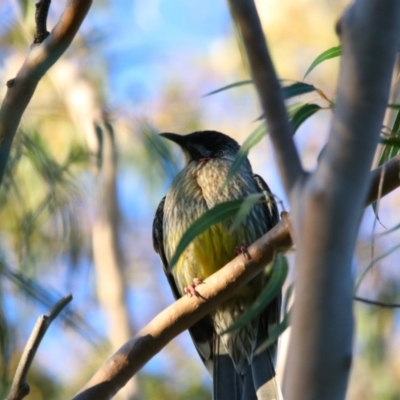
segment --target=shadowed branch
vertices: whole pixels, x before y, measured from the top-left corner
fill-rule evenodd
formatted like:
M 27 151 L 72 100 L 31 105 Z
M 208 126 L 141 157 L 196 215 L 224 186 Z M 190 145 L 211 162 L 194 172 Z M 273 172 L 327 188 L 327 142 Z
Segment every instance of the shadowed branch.
M 9 394 L 5 400 L 21 400 L 29 394 L 30 389 L 27 380 L 27 375 L 40 344 L 47 330 L 52 322 L 59 314 L 72 300 L 72 295 L 66 296 L 56 303 L 48 313 L 40 316 L 37 321 L 35 327 L 34 327 L 23 352 L 15 374 Z
M 50 33 L 47 30 L 47 19 L 48 13 L 50 6 L 51 0 L 40 0 L 36 5 L 35 19 L 36 27 L 36 32 L 34 38 L 34 44 L 39 44 L 43 42 L 47 37 Z

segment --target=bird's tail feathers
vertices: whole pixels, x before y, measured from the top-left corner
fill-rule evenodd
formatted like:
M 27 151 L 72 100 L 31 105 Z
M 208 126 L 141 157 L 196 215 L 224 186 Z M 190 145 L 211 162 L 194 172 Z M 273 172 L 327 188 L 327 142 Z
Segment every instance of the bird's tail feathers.
M 213 393 L 213 400 L 283 400 L 279 384 L 276 379 L 272 356 L 269 349 L 266 350 L 254 356 L 251 363 L 246 365 L 242 368 L 239 374 L 219 335 L 216 335 L 214 342 Z

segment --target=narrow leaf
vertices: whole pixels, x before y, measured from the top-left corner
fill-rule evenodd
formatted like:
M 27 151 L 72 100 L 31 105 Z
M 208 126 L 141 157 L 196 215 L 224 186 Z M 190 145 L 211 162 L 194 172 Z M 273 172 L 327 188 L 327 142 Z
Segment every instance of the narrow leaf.
M 316 90 L 316 88 L 312 85 L 301 82 L 296 82 L 288 86 L 286 86 L 282 88 L 283 94 L 285 99 L 287 99 L 304 94 L 311 92 Z
M 285 256 L 278 254 L 272 267 L 272 272 L 269 281 L 261 293 L 251 307 L 241 316 L 237 320 L 226 332 L 232 332 L 248 324 L 266 308 L 278 295 L 286 279 L 288 272 L 288 264 Z
M 269 332 L 269 336 L 267 340 L 261 345 L 256 349 L 255 354 L 256 355 L 262 352 L 275 343 L 284 331 L 287 329 L 290 324 L 290 318 L 291 310 L 289 310 L 284 316 L 283 320 L 278 324 Z
M 315 59 L 307 70 L 303 78 L 304 80 L 310 72 L 318 65 L 324 61 L 340 56 L 341 56 L 342 53 L 341 46 L 336 46 L 338 47 L 333 47 L 327 50 L 322 53 Z
M 250 150 L 257 144 L 259 143 L 264 136 L 268 133 L 265 123 L 262 123 L 248 136 L 242 145 L 229 171 L 228 172 L 227 177 L 222 187 L 224 187 L 237 172 L 240 168 L 242 164 L 246 159 Z M 287 108 L 289 116 L 293 118 L 298 118 L 304 117 L 304 113 L 312 111 L 310 115 L 306 116 L 305 119 L 306 119 L 320 109 L 320 107 L 314 104 L 309 104 L 302 102 L 292 104 Z M 300 124 L 305 121 L 299 121 Z M 314 110 L 314 108 L 318 108 Z M 305 106 L 312 106 L 308 107 Z
M 286 314 L 288 311 L 289 303 L 294 289 L 294 285 L 293 283 L 289 285 L 286 291 L 284 300 L 283 305 L 284 314 Z
M 357 281 L 354 288 L 354 294 L 356 294 L 359 288 L 359 287 L 366 275 L 373 266 L 374 265 L 381 260 L 385 258 L 389 255 L 395 251 L 400 248 L 400 244 L 390 249 L 374 259 L 371 262 L 365 269 L 360 276 Z
M 237 227 L 241 225 L 246 219 L 248 215 L 251 211 L 254 205 L 259 202 L 262 197 L 266 196 L 262 193 L 254 193 L 254 194 L 247 196 L 243 201 L 239 209 L 231 226 L 230 227 L 230 232 L 234 231 Z
M 265 136 L 267 132 L 266 127 L 264 123 L 260 124 L 246 139 L 242 145 L 229 171 L 228 172 L 226 180 L 223 185 L 223 188 L 237 172 L 240 168 L 242 164 L 246 159 L 251 148 L 261 141 L 261 139 Z
M 375 236 L 379 237 L 389 234 L 399 229 L 400 228 L 400 224 L 395 225 L 392 229 L 391 227 L 389 230 L 387 230 Z
M 170 269 L 174 266 L 188 245 L 198 236 L 214 225 L 222 222 L 227 219 L 236 215 L 247 197 L 242 199 L 225 202 L 217 205 L 198 218 L 187 230 L 183 235 L 169 264 Z
M 203 96 L 204 97 L 206 97 L 223 91 L 238 87 L 250 84 L 254 83 L 253 82 L 252 80 L 243 80 L 245 81 L 241 81 L 233 83 L 215 90 L 208 93 Z
M 397 152 L 400 148 L 400 138 L 393 137 L 390 137 L 386 138 L 381 138 L 380 142 L 385 145 L 396 148 L 396 150 Z M 389 159 L 391 158 L 393 157 L 389 157 Z
M 296 111 L 293 116 L 291 120 L 293 128 L 293 134 L 294 134 L 304 121 L 308 119 L 311 116 L 320 110 L 321 110 L 321 106 L 311 103 L 313 104 L 306 104 Z

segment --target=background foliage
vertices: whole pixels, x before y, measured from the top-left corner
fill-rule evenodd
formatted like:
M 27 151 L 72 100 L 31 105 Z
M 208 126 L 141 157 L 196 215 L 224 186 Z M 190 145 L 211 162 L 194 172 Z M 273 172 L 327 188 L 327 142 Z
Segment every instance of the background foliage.
M 79 35 L 67 53 L 41 82 L 18 133 L 0 192 L 0 275 L 0 395 L 7 390 L 19 355 L 38 315 L 46 311 L 62 295 L 72 291 L 75 300 L 50 329 L 40 348 L 30 376 L 32 399 L 65 398 L 75 392 L 109 353 L 113 337 L 107 326 L 109 318 L 103 306 L 93 253 L 93 229 L 99 210 L 99 179 L 105 176 L 107 124 L 112 127 L 116 148 L 115 198 L 118 217 L 118 247 L 121 254 L 122 275 L 126 278 L 126 308 L 133 333 L 173 300 L 151 243 L 151 222 L 157 205 L 182 163 L 181 154 L 156 136 L 161 131 L 184 133 L 200 129 L 214 129 L 227 133 L 246 145 L 254 170 L 265 178 L 279 198 L 287 205 L 275 171 L 272 154 L 257 121 L 260 113 L 252 84 L 241 85 L 204 97 L 208 93 L 248 78 L 225 2 L 206 1 L 201 4 L 176 0 L 173 6 L 165 0 L 153 0 L 149 2 L 95 2 Z M 313 168 L 324 143 L 335 90 L 338 57 L 324 62 L 309 73 L 304 83 L 292 83 L 302 81 L 313 60 L 326 50 L 338 46 L 333 27 L 346 2 L 331 0 L 322 4 L 309 0 L 291 2 L 258 1 L 258 8 L 270 41 L 270 46 L 280 77 L 292 81 L 283 81 L 294 125 L 298 127 L 296 140 L 306 167 Z M 357 323 L 356 352 L 349 399 L 400 399 L 399 311 L 357 304 L 355 308 Z M 139 397 L 147 399 L 165 398 L 208 399 L 210 382 L 186 334 L 172 343 L 144 368 L 139 377 Z M 7 0 L 0 4 L 4 22 L 0 28 L 0 74 L 3 84 L 14 75 L 23 61 L 33 34 L 34 3 L 27 1 Z M 399 244 L 399 230 L 379 238 L 375 235 L 398 224 L 399 194 L 395 192 L 365 212 L 355 263 L 358 276 L 375 258 Z M 359 292 L 363 296 L 390 302 L 399 301 L 398 250 L 376 263 L 361 284 Z M 395 109 L 388 117 L 383 132 L 388 138 L 398 138 L 400 117 Z M 53 3 L 51 9 L 49 26 L 65 5 Z M 392 145 L 382 153 L 388 157 L 399 149 Z M 286 349 L 288 331 L 281 342 L 281 355 Z M 379 213 L 380 223 L 373 218 Z

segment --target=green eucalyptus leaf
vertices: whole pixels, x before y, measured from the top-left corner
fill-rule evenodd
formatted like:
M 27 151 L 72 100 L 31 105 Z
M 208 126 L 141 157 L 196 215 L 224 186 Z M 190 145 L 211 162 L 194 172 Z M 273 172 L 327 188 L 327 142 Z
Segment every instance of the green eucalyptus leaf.
M 392 128 L 390 137 L 381 139 L 381 141 L 384 145 L 378 166 L 382 165 L 389 160 L 398 154 L 400 150 L 400 110 L 399 110 L 396 117 Z M 376 201 L 372 203 L 372 207 L 375 215 L 377 216 L 377 203 Z M 393 105 L 389 105 L 389 107 L 394 108 Z
M 380 142 L 382 144 L 396 148 L 396 152 L 400 150 L 400 138 L 392 137 L 388 137 L 390 138 L 381 138 Z M 391 156 L 389 159 L 392 158 Z M 387 159 L 386 161 L 388 161 Z
M 264 136 L 268 133 L 265 123 L 262 123 L 248 136 L 242 145 L 227 175 L 226 181 L 224 182 L 223 187 L 225 186 L 240 168 L 242 164 L 246 159 L 250 150 L 257 144 L 259 143 Z M 297 121 L 301 124 L 300 118 L 307 118 L 320 109 L 320 107 L 314 104 L 309 105 L 303 102 L 300 102 L 289 105 L 287 109 L 290 117 L 295 118 L 295 122 Z M 310 112 L 312 113 L 307 116 L 304 115 Z M 310 106 L 312 107 L 305 107 Z
M 223 91 L 238 87 L 250 84 L 254 83 L 253 82 L 252 80 L 243 80 L 245 81 L 241 81 L 230 84 L 215 90 L 208 93 L 203 96 L 204 97 L 206 97 Z
M 315 91 L 316 89 L 313 85 L 307 84 L 303 82 L 296 82 L 288 86 L 283 87 L 282 89 L 285 100 L 286 99 L 301 95 Z
M 246 139 L 242 145 L 227 175 L 226 181 L 223 183 L 223 188 L 237 172 L 240 168 L 242 164 L 246 159 L 250 150 L 258 143 L 260 142 L 263 137 L 267 134 L 266 125 L 263 123 L 257 127 Z
M 272 272 L 268 282 L 264 289 L 250 308 L 225 332 L 232 332 L 248 324 L 266 308 L 279 294 L 288 274 L 288 264 L 285 256 L 281 254 L 278 254 L 271 268 Z
M 291 120 L 293 128 L 293 135 L 305 120 L 306 121 L 309 117 L 310 117 L 321 109 L 320 105 L 315 104 L 311 103 L 313 104 L 305 104 L 294 113 Z
M 269 336 L 267 340 L 261 345 L 256 349 L 255 354 L 256 355 L 260 353 L 275 343 L 281 335 L 288 327 L 290 323 L 290 318 L 291 310 L 289 310 L 284 316 L 283 320 L 280 323 L 273 327 L 269 333 Z
M 169 268 L 172 268 L 176 263 L 183 252 L 192 241 L 198 236 L 214 225 L 222 222 L 229 218 L 236 216 L 247 198 L 254 198 L 253 194 L 242 199 L 229 201 L 218 204 L 197 219 L 186 231 L 183 235 L 169 264 Z
M 257 203 L 261 200 L 261 198 L 265 197 L 264 193 L 254 193 L 254 194 L 247 196 L 243 201 L 237 213 L 236 214 L 232 224 L 230 227 L 230 232 L 232 232 L 244 222 L 254 206 Z
M 377 237 L 379 237 L 384 236 L 393 232 L 399 229 L 400 229 L 400 224 L 395 225 L 393 228 L 392 228 L 388 230 L 377 235 Z
M 285 99 L 287 99 L 304 94 L 314 91 L 317 89 L 312 85 L 302 82 L 295 82 L 295 83 L 282 87 L 283 95 Z M 255 83 L 251 80 L 245 80 L 230 84 L 210 92 L 202 97 L 206 97 L 223 91 L 242 86 L 251 84 Z
M 288 287 L 286 291 L 285 296 L 283 303 L 283 307 L 284 313 L 285 314 L 288 312 L 289 304 L 291 297 L 293 293 L 294 288 L 294 284 L 292 282 Z
M 324 61 L 340 56 L 341 56 L 342 52 L 341 46 L 337 46 L 329 49 L 320 54 L 312 63 L 306 72 L 303 79 L 305 79 L 312 70 L 317 66 Z

